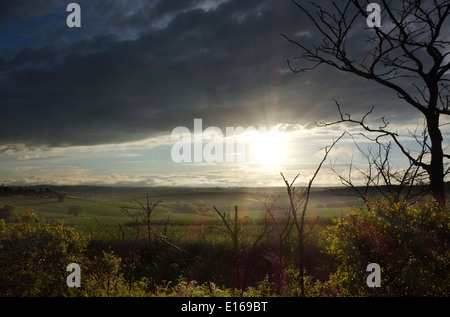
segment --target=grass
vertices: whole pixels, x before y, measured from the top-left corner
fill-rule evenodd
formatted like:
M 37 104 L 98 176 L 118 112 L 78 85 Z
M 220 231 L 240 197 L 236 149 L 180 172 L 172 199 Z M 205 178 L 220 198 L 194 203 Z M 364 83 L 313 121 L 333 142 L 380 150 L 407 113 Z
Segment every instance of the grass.
M 0 207 L 6 205 L 14 206 L 16 215 L 27 213 L 31 209 L 48 219 L 63 219 L 66 224 L 77 227 L 79 232 L 90 236 L 85 255 L 81 262 L 94 278 L 85 280 L 92 282 L 86 290 L 92 296 L 100 296 L 95 294 L 110 294 L 109 281 L 119 281 L 123 290 L 130 291 L 136 281 L 143 287 L 138 289 L 153 294 L 162 287 L 161 297 L 174 291 L 163 286 L 169 281 L 176 281 L 182 278 L 193 283 L 213 283 L 221 289 L 230 289 L 238 296 L 243 296 L 243 291 L 253 288 L 259 290 L 258 295 L 298 296 L 300 279 L 299 262 L 304 265 L 306 277 L 315 283 L 308 286 L 311 296 L 335 294 L 335 290 L 326 286 L 334 269 L 334 263 L 326 252 L 324 229 L 333 223 L 332 218 L 344 215 L 351 207 L 351 202 L 331 195 L 325 191 L 315 191 L 307 211 L 306 230 L 308 237 L 303 249 L 299 250 L 299 233 L 294 226 L 280 241 L 279 228 L 281 218 L 266 223 L 263 218 L 265 205 L 255 195 L 263 196 L 266 192 L 242 189 L 218 190 L 197 190 L 153 192 L 149 189 L 149 203 L 160 200 L 159 195 L 164 194 L 164 203 L 152 211 L 150 225 L 143 220 L 137 223 L 121 209 L 125 206 L 132 215 L 136 212 L 143 212 L 140 201 L 145 205 L 147 199 L 143 192 L 120 189 L 86 189 L 68 194 L 63 202 L 58 195 L 26 194 L 0 198 Z M 85 212 L 77 217 L 67 214 L 70 206 L 80 206 Z M 280 197 L 274 210 L 282 215 L 285 208 L 286 200 Z M 97 278 L 104 275 L 108 286 L 104 293 L 100 287 L 107 285 Z M 239 222 L 234 219 L 234 204 L 238 205 Z M 217 214 L 209 211 L 212 206 L 218 206 Z M 309 232 L 311 222 L 317 225 Z M 11 217 L 11 229 L 16 225 Z M 359 247 L 349 250 L 351 255 Z M 44 243 L 48 239 L 35 239 Z M 46 230 L 52 227 L 46 223 Z M 330 226 L 329 230 L 340 226 Z M 10 250 L 16 250 L 15 244 Z M 49 244 L 51 251 L 55 247 Z M 261 291 L 261 282 L 265 285 Z M 28 240 L 23 244 L 28 247 Z M 316 216 L 321 218 L 315 222 Z
M 238 205 L 240 217 L 248 217 L 252 219 L 264 218 L 264 206 L 262 202 L 268 194 L 278 198 L 276 206 L 282 210 L 287 204 L 283 188 L 214 188 L 210 189 L 178 188 L 117 188 L 78 186 L 78 187 L 52 187 L 53 191 L 67 195 L 63 202 L 58 202 L 58 197 L 49 195 L 33 196 L 16 195 L 8 197 L 0 197 L 0 206 L 11 205 L 15 207 L 14 212 L 18 215 L 25 214 L 31 209 L 48 219 L 59 218 L 74 225 L 83 226 L 97 222 L 110 224 L 119 223 L 124 224 L 130 221 L 129 217 L 123 213 L 122 206 L 132 210 L 137 210 L 141 207 L 138 202 L 145 204 L 148 195 L 149 202 L 162 201 L 154 220 L 163 220 L 169 217 L 171 221 L 184 220 L 188 222 L 200 219 L 208 219 L 217 215 L 213 212 L 213 204 L 221 211 L 233 210 L 234 205 Z M 331 218 L 345 215 L 351 208 L 351 203 L 345 201 L 340 197 L 324 191 L 315 191 L 313 195 L 307 213 L 309 217 Z M 80 206 L 85 210 L 83 214 L 76 217 L 66 214 L 70 205 Z M 180 207 L 189 206 L 193 207 L 180 212 Z M 329 207 L 330 204 L 341 205 L 337 207 Z
M 123 206 L 133 213 L 140 211 L 141 203 L 145 205 L 148 197 L 149 202 L 163 201 L 152 217 L 152 221 L 156 229 L 166 234 L 170 241 L 187 249 L 202 245 L 207 245 L 219 243 L 227 243 L 229 238 L 225 232 L 222 222 L 213 210 L 214 205 L 222 212 L 233 211 L 234 205 L 238 205 L 239 217 L 247 222 L 243 229 L 249 241 L 260 233 L 263 228 L 261 224 L 265 214 L 265 208 L 263 202 L 269 195 L 277 198 L 275 207 L 279 213 L 283 214 L 288 202 L 283 188 L 210 188 L 203 189 L 183 188 L 122 188 L 92 187 L 81 186 L 52 188 L 52 192 L 66 194 L 64 201 L 60 202 L 57 195 L 15 195 L 8 197 L 0 197 L 0 206 L 11 205 L 15 207 L 14 211 L 15 215 L 23 215 L 31 209 L 36 213 L 48 219 L 62 219 L 67 225 L 76 227 L 79 232 L 89 236 L 101 244 L 105 245 L 119 242 L 122 229 L 128 237 L 133 237 L 134 233 L 133 220 L 122 211 Z M 345 201 L 340 197 L 323 190 L 317 190 L 313 192 L 307 215 L 308 219 L 315 219 L 318 215 L 320 219 L 316 230 L 322 230 L 326 225 L 331 223 L 330 218 L 342 216 L 351 209 L 350 203 Z M 76 217 L 67 213 L 70 206 L 81 206 L 84 212 Z M 167 220 L 169 225 L 165 227 Z

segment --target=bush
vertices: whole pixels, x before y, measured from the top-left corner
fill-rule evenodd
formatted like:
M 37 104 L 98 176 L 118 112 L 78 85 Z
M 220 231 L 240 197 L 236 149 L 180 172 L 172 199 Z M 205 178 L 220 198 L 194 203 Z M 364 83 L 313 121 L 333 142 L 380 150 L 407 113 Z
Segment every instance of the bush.
M 67 273 L 66 268 L 69 263 L 81 263 L 84 259 L 84 254 L 87 244 L 87 239 L 82 237 L 72 228 L 64 226 L 62 222 L 52 224 L 31 212 L 19 218 L 17 222 L 7 227 L 4 220 L 0 220 L 0 296 L 64 296 L 68 290 L 66 282 Z
M 330 277 L 331 286 L 338 296 L 450 296 L 450 243 L 449 212 L 439 207 L 435 201 L 428 201 L 422 204 L 417 203 L 413 205 L 403 202 L 398 202 L 388 199 L 378 199 L 369 203 L 363 208 L 349 213 L 346 217 L 337 219 L 335 226 L 328 228 L 325 235 L 326 241 L 326 252 L 334 265 L 334 272 Z M 381 268 L 381 288 L 369 288 L 366 283 L 366 279 L 370 272 L 366 272 L 368 263 L 378 263 Z
M 121 272 L 121 268 L 122 260 L 111 251 L 102 251 L 100 255 L 96 255 L 86 260 L 83 264 L 83 270 L 81 286 L 82 287 L 71 289 L 71 296 L 96 297 L 140 297 L 147 296 L 148 290 L 148 281 L 145 277 L 138 281 L 127 281 Z
M 78 217 L 78 215 L 83 214 L 84 210 L 83 207 L 76 205 L 72 205 L 68 207 L 68 210 L 67 214 L 72 215 L 76 217 Z
M 35 296 L 41 297 L 80 296 L 98 297 L 109 296 L 145 296 L 148 284 L 145 279 L 139 281 L 127 282 L 120 273 L 121 259 L 109 251 L 104 251 L 100 254 L 87 257 L 88 239 L 79 235 L 74 228 L 68 227 L 61 221 L 51 223 L 31 212 L 19 218 L 17 222 L 7 227 L 5 220 L 0 220 L 0 296 L 28 297 Z M 78 263 L 81 267 L 81 287 L 68 288 L 66 278 L 71 273 L 66 271 L 67 265 L 71 263 Z
M 231 290 L 221 289 L 216 284 L 212 283 L 205 283 L 199 284 L 196 280 L 188 281 L 183 277 L 181 276 L 176 284 L 172 286 L 172 282 L 170 281 L 166 282 L 162 285 L 155 285 L 155 291 L 153 296 L 158 297 L 209 297 L 213 296 L 218 297 L 227 297 L 231 296 L 232 292 Z
M 0 208 L 0 219 L 5 219 L 3 220 L 9 221 L 13 218 L 15 217 L 14 211 L 15 207 L 10 205 L 6 205 L 2 208 Z

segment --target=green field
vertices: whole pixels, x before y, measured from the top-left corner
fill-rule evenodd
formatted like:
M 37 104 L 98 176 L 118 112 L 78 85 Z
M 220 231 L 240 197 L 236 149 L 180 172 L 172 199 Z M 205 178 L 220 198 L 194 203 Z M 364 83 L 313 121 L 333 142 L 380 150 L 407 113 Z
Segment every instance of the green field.
M 266 199 L 270 202 L 277 198 L 273 208 L 282 212 L 288 205 L 287 197 L 284 188 L 123 188 L 82 186 L 68 187 L 62 187 L 48 186 L 52 193 L 64 194 L 64 198 L 61 202 L 57 194 L 13 195 L 9 197 L 0 197 L 0 206 L 10 205 L 15 207 L 14 212 L 18 215 L 26 214 L 30 209 L 46 218 L 60 218 L 73 225 L 84 225 L 91 222 L 112 223 L 125 223 L 131 220 L 123 211 L 123 207 L 132 210 L 138 210 L 141 203 L 162 201 L 155 215 L 155 219 L 190 220 L 195 219 L 217 217 L 212 206 L 215 206 L 221 211 L 232 210 L 237 204 L 240 217 L 249 217 L 253 219 L 264 217 L 265 208 L 263 203 Z M 355 202 L 341 196 L 335 195 L 324 189 L 317 189 L 312 194 L 306 216 L 326 218 L 344 216 Z M 69 206 L 81 206 L 85 212 L 76 217 L 67 213 Z
M 367 265 L 367 260 L 383 256 L 383 265 L 389 267 L 392 257 L 390 249 L 401 255 L 401 247 L 412 247 L 404 255 L 408 261 L 418 246 L 413 243 L 400 244 L 412 234 L 416 240 L 420 231 L 428 244 L 430 233 L 435 234 L 433 249 L 427 246 L 418 253 L 427 252 L 427 256 L 438 255 L 433 260 L 439 272 L 447 259 L 440 254 L 449 254 L 445 248 L 448 231 L 448 213 L 430 205 L 392 203 L 387 201 L 374 202 L 371 212 L 360 212 L 333 222 L 333 218 L 345 216 L 353 208 L 363 207 L 360 202 L 343 189 L 337 191 L 316 187 L 311 193 L 304 226 L 285 216 L 290 202 L 284 188 L 145 188 L 79 187 L 41 187 L 32 188 L 0 188 L 1 225 L 3 241 L 0 250 L 1 269 L 8 268 L 2 282 L 18 294 L 37 278 L 39 282 L 32 291 L 47 292 L 40 284 L 61 285 L 60 281 L 52 282 L 46 272 L 53 272 L 53 265 L 64 268 L 76 255 L 83 266 L 85 288 L 80 290 L 84 296 L 127 296 L 137 294 L 164 296 L 168 293 L 184 296 L 188 287 L 193 296 L 220 296 L 221 291 L 240 296 L 248 291 L 249 296 L 299 296 L 299 286 L 305 281 L 299 278 L 299 272 L 304 272 L 309 281 L 309 296 L 339 296 L 339 289 L 327 288 L 335 282 L 329 277 L 336 269 L 336 256 L 354 256 L 349 265 L 357 264 L 357 272 Z M 387 228 L 399 230 L 392 237 L 381 231 Z M 29 271 L 37 273 L 26 280 L 22 277 Z M 369 226 L 367 220 L 382 223 Z M 155 208 L 147 208 L 147 201 L 149 205 L 158 202 Z M 440 283 L 443 278 L 429 274 Z M 34 212 L 19 220 L 15 217 Z M 218 286 L 219 292 L 211 288 L 212 284 Z M 170 289 L 168 281 L 176 281 Z M 364 280 L 361 275 L 355 285 Z M 403 286 L 399 286 L 399 292 L 404 293 Z M 266 212 L 266 206 L 270 206 L 270 214 Z M 63 220 L 65 225 L 53 220 Z M 60 294 L 67 294 L 65 287 Z M 399 265 L 407 262 L 402 258 Z
M 234 212 L 234 206 L 238 206 L 239 219 L 246 222 L 246 234 L 257 236 L 262 229 L 261 224 L 266 214 L 265 200 L 269 206 L 275 200 L 272 209 L 274 215 L 284 220 L 289 202 L 284 188 L 124 188 L 81 186 L 68 187 L 42 186 L 37 188 L 27 187 L 28 193 L 0 197 L 0 208 L 6 205 L 14 206 L 14 215 L 23 215 L 31 210 L 35 213 L 49 220 L 61 219 L 67 225 L 76 227 L 79 232 L 90 236 L 92 240 L 107 244 L 117 242 L 124 233 L 127 238 L 132 237 L 135 233 L 133 226 L 134 221 L 129 214 L 138 214 L 147 203 L 160 202 L 152 216 L 152 224 L 168 226 L 164 230 L 171 240 L 188 245 L 210 241 L 218 242 L 229 237 L 220 230 L 213 229 L 222 226 L 221 220 L 215 211 L 214 206 L 221 212 Z M 323 189 L 317 189 L 312 192 L 306 215 L 307 219 L 319 218 L 317 225 L 331 224 L 330 218 L 342 216 L 351 210 L 352 201 Z M 70 206 L 79 206 L 84 211 L 76 217 L 68 213 Z M 125 214 L 124 209 L 130 212 Z
M 135 265 L 146 267 L 145 275 L 160 283 L 165 279 L 175 279 L 181 275 L 193 280 L 204 281 L 209 279 L 204 270 L 195 268 L 199 257 L 208 262 L 215 281 L 221 285 L 233 285 L 233 276 L 229 276 L 229 269 L 233 270 L 233 254 L 251 252 L 260 253 L 254 259 L 261 259 L 260 265 L 268 265 L 265 252 L 273 247 L 273 224 L 271 219 L 264 220 L 266 215 L 265 201 L 270 207 L 275 218 L 284 221 L 289 202 L 285 188 L 127 188 L 76 186 L 70 187 L 40 186 L 38 187 L 14 188 L 14 194 L 0 196 L 0 208 L 8 205 L 14 207 L 13 212 L 15 216 L 20 216 L 32 211 L 50 221 L 61 219 L 66 225 L 75 227 L 78 232 L 89 237 L 90 252 L 100 253 L 104 250 L 113 250 L 126 261 L 134 261 L 133 254 L 140 254 L 140 262 Z M 337 195 L 325 189 L 316 189 L 312 191 L 306 221 L 320 217 L 314 228 L 318 233 L 329 224 L 331 218 L 341 216 L 351 210 L 352 201 L 347 197 Z M 150 246 L 146 234 L 145 219 L 140 218 L 139 225 L 142 233 L 138 233 L 135 220 L 130 216 L 142 212 L 148 202 L 161 202 L 154 210 L 151 217 L 151 224 L 154 236 Z M 214 205 L 222 214 L 226 212 L 230 217 L 227 221 L 234 221 L 234 207 L 238 207 L 239 231 L 239 251 L 233 249 L 232 239 L 223 222 L 215 210 Z M 285 243 L 286 253 L 286 259 L 295 257 L 297 253 L 290 251 L 296 243 L 294 228 Z M 264 278 L 266 268 L 261 267 L 256 271 L 248 276 L 248 282 L 256 283 Z M 84 211 L 76 216 L 68 213 L 70 206 L 79 206 Z M 316 246 L 310 246 L 311 258 L 319 256 Z M 146 259 L 150 249 L 157 258 Z M 311 262 L 311 270 L 317 271 L 315 262 Z M 148 272 L 157 268 L 161 271 Z M 271 223 L 271 227 L 266 227 L 266 223 Z

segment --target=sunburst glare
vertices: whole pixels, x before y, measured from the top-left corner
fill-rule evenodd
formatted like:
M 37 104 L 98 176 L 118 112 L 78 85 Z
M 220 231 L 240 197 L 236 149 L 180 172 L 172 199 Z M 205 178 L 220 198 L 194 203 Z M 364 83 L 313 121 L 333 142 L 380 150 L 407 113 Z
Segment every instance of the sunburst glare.
M 248 137 L 249 151 L 249 162 L 258 165 L 259 168 L 272 170 L 278 168 L 286 161 L 288 153 L 288 144 L 289 134 L 276 130 L 271 130 L 265 133 L 258 132 L 254 133 Z

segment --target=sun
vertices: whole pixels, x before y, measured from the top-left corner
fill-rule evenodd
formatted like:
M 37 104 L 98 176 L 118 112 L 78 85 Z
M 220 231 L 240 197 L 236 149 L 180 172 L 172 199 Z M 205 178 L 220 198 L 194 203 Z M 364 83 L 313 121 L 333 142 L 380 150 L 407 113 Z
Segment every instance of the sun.
M 277 168 L 283 164 L 286 161 L 288 153 L 288 134 L 280 131 L 272 130 L 265 133 L 258 132 L 250 136 L 248 141 L 249 145 L 249 154 L 250 162 L 260 165 L 261 168 L 270 169 Z

